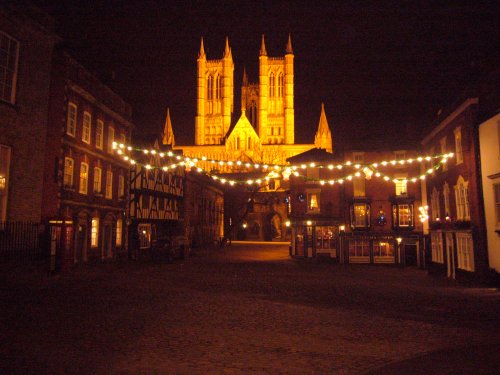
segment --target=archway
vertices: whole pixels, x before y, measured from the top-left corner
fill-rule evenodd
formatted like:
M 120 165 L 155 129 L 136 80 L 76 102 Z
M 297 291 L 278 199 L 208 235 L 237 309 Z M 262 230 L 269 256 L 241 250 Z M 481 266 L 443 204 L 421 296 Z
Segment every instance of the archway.
M 272 212 L 268 214 L 266 220 L 264 224 L 264 239 L 267 241 L 277 240 L 282 238 L 282 219 L 280 215 L 276 212 Z

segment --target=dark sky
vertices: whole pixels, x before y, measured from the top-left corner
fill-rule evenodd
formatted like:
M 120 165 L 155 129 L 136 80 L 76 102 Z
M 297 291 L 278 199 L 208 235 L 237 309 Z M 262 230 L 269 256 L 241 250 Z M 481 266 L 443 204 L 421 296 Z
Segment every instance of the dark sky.
M 340 2 L 309 1 L 305 2 L 279 1 L 250 2 L 168 1 L 137 0 L 131 1 L 54 1 L 41 0 L 37 2 L 54 15 L 59 34 L 64 37 L 78 59 L 88 67 L 103 77 L 116 73 L 112 87 L 133 105 L 135 123 L 139 132 L 151 132 L 163 126 L 166 107 L 170 108 L 177 144 L 192 144 L 194 140 L 194 125 L 196 90 L 196 62 L 201 36 L 209 59 L 222 58 L 226 34 L 229 38 L 235 64 L 235 122 L 240 114 L 240 91 L 243 67 L 246 66 L 251 81 L 257 82 L 260 35 L 265 33 L 268 56 L 283 56 L 288 34 L 292 35 L 295 58 L 295 129 L 297 142 L 312 143 L 319 118 L 321 102 L 324 102 L 335 145 L 355 139 L 366 143 L 416 141 L 430 124 L 439 108 L 456 100 L 468 83 L 498 64 L 500 7 L 496 1 L 446 2 L 367 2 L 361 7 L 356 1 Z

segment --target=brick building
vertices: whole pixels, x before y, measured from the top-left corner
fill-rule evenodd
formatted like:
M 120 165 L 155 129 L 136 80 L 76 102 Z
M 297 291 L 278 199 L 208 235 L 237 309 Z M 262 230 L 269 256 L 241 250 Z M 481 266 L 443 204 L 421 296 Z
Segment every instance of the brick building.
M 131 107 L 120 97 L 62 49 L 56 49 L 53 60 L 45 160 L 42 219 L 48 225 L 51 241 L 51 253 L 57 252 L 61 267 L 68 267 L 75 263 L 85 262 L 94 259 L 111 259 L 125 252 L 125 226 L 128 192 L 128 164 L 120 159 L 113 148 L 113 141 L 129 143 L 133 125 L 131 121 Z
M 333 259 L 340 263 L 361 263 L 415 265 L 424 266 L 425 261 L 422 240 L 422 225 L 418 218 L 419 209 L 421 205 L 420 180 L 420 163 L 414 150 L 380 151 L 350 151 L 336 157 L 322 149 L 315 149 L 288 159 L 294 171 L 290 177 L 290 218 L 292 230 L 292 256 L 301 257 L 314 257 L 325 256 Z
M 44 168 L 45 146 L 44 142 L 47 132 L 47 111 L 48 107 L 51 63 L 54 44 L 60 39 L 51 32 L 52 20 L 37 8 L 25 1 L 7 1 L 0 4 L 0 221 L 22 221 L 39 222 L 42 208 L 42 188 Z

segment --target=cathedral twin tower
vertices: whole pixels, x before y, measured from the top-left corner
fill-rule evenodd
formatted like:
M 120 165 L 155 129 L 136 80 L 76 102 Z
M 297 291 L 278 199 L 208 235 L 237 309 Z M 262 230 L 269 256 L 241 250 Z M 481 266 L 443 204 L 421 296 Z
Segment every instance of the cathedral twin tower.
M 291 40 L 289 36 L 284 57 L 268 57 L 263 35 L 262 38 L 259 60 L 259 83 L 250 83 L 244 71 L 241 100 L 241 109 L 257 133 L 262 144 L 294 144 L 294 58 Z M 202 39 L 199 55 L 197 61 L 197 112 L 195 126 L 195 145 L 211 145 L 223 143 L 231 124 L 231 116 L 234 110 L 234 66 L 231 49 L 227 37 L 223 59 L 215 60 L 207 60 Z

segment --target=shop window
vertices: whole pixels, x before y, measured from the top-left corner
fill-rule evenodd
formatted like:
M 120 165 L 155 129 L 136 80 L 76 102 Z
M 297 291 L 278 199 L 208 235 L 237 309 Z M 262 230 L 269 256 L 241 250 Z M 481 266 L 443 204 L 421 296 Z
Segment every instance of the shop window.
M 99 219 L 97 218 L 92 218 L 91 227 L 91 247 L 96 248 L 98 245 L 99 225 Z
M 349 261 L 353 263 L 360 262 L 367 263 L 369 262 L 370 250 L 369 241 L 365 239 L 356 239 L 354 238 L 349 241 Z
M 457 248 L 458 262 L 458 268 L 469 271 L 474 271 L 473 246 L 472 236 L 471 233 L 456 233 Z
M 395 253 L 394 248 L 394 242 L 382 241 L 374 241 L 373 246 L 373 254 L 375 263 L 393 263 L 395 258 L 394 257 Z
M 393 205 L 393 226 L 396 228 L 413 228 L 413 204 L 405 203 L 398 203 Z
M 139 224 L 138 227 L 140 248 L 150 248 L 151 246 L 151 225 L 149 224 Z
M 358 202 L 360 203 L 354 203 L 351 207 L 351 227 L 354 229 L 362 229 L 370 227 L 370 205 L 366 203 Z
M 116 246 L 122 246 L 123 226 L 123 221 L 122 219 L 118 219 L 116 223 Z
M 0 99 L 8 103 L 14 104 L 16 95 L 16 87 L 18 70 L 19 42 L 5 33 L 0 31 L 0 72 L 3 72 L 0 75 Z
M 444 263 L 443 242 L 442 233 L 440 232 L 434 232 L 436 233 L 431 233 L 431 246 L 432 252 L 431 256 L 432 262 L 437 263 L 443 264 Z

